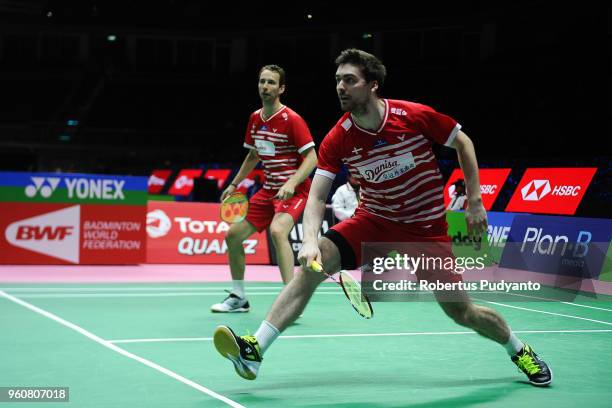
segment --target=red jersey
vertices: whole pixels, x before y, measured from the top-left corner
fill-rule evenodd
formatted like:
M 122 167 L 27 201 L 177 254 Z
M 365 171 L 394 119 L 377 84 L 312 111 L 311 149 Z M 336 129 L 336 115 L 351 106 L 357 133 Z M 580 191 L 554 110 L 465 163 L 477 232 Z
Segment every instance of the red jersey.
M 250 149 L 256 149 L 259 157 L 263 163 L 265 179 L 263 188 L 267 190 L 277 190 L 296 172 L 303 160 L 301 153 L 314 146 L 311 134 L 306 123 L 299 114 L 284 105 L 282 108 L 265 121 L 262 116 L 262 108 L 251 114 L 246 131 L 244 146 Z M 310 179 L 306 178 L 296 189 L 296 192 L 303 190 L 307 193 L 310 185 Z
M 385 106 L 384 118 L 378 131 L 371 131 L 360 128 L 354 121 L 349 112 L 345 113 L 324 139 L 319 149 L 317 174 L 333 179 L 340 170 L 343 163 L 347 166 L 350 173 L 361 182 L 361 208 L 370 213 L 390 220 L 413 225 L 417 227 L 426 228 L 445 219 L 445 211 L 443 191 L 444 185 L 437 161 L 432 150 L 433 142 L 450 146 L 461 127 L 455 120 L 424 105 L 405 101 L 383 99 Z

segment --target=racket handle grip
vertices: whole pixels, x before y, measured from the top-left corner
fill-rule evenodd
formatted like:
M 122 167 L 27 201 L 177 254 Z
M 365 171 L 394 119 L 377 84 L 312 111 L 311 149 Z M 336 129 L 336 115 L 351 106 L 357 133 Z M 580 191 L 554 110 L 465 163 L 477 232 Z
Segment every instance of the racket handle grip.
M 317 261 L 313 260 L 310 265 L 310 268 L 316 272 L 322 272 L 323 270 L 322 265 L 320 265 Z

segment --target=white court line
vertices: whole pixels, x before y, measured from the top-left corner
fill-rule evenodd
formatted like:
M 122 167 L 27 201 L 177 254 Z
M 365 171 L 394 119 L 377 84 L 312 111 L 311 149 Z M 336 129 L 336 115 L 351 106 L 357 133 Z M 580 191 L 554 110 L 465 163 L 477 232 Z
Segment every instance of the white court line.
M 24 299 L 29 298 L 102 298 L 141 297 L 181 297 L 204 296 L 222 297 L 227 296 L 226 292 L 207 292 L 196 293 L 190 292 L 168 293 L 161 292 L 157 293 L 87 293 L 77 294 L 73 293 L 69 294 L 19 294 L 19 297 Z M 277 295 L 281 292 L 249 292 L 247 297 L 256 296 L 260 296 Z M 315 292 L 315 295 L 332 295 L 337 296 L 343 292 L 340 289 L 335 291 L 323 292 Z
M 404 336 L 421 336 L 444 335 L 472 335 L 477 333 L 473 331 L 457 331 L 453 332 L 416 332 L 394 333 L 371 333 L 349 334 L 328 334 L 300 335 L 280 336 L 279 339 L 325 338 L 350 337 L 381 337 Z M 109 340 L 110 343 L 116 344 L 139 343 L 179 342 L 191 342 L 212 341 L 213 337 L 195 337 L 191 338 L 160 338 L 138 339 L 127 339 Z M 541 333 L 611 333 L 612 329 L 593 329 L 591 330 L 514 330 L 513 332 L 518 334 Z
M 245 408 L 244 406 L 199 384 L 182 376 L 151 361 L 129 352 L 94 334 L 86 330 L 81 327 L 63 319 L 55 314 L 51 313 L 0 290 L 0 296 L 1 296 L 30 310 L 54 321 L 77 332 L 103 346 L 120 354 L 143 364 L 185 384 L 197 390 L 223 402 L 230 406 L 237 408 Z
M 94 287 L 90 286 L 88 287 L 0 287 L 0 290 L 8 292 L 36 292 L 41 291 L 45 292 L 64 291 L 81 291 L 85 292 L 92 291 L 119 291 L 175 291 L 221 291 L 230 286 L 207 287 L 201 286 L 179 287 L 166 286 L 162 287 L 131 287 L 127 286 L 119 287 Z M 277 286 L 246 287 L 246 291 L 261 290 L 283 289 L 283 285 L 280 284 Z M 331 289 L 335 287 L 335 285 L 331 285 L 327 286 L 321 286 L 317 289 Z
M 551 298 L 547 298 L 530 295 L 504 292 L 495 291 L 495 293 L 505 294 L 520 297 L 524 297 L 553 302 L 557 302 L 573 306 L 580 307 L 612 312 L 612 309 L 605 308 L 586 305 L 578 303 L 571 302 L 561 301 Z
M 479 301 L 504 307 L 512 308 L 516 309 L 529 311 L 546 314 L 576 319 L 582 320 L 599 323 L 612 326 L 612 322 L 603 321 L 599 320 L 591 319 L 577 316 L 551 312 L 528 308 L 516 306 L 508 305 L 506 304 L 478 299 Z

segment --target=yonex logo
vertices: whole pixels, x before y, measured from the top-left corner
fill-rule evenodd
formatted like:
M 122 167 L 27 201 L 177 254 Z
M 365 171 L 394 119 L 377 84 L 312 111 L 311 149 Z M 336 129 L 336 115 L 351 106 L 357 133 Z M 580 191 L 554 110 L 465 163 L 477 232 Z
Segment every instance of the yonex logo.
M 31 177 L 32 184 L 26 186 L 25 191 L 26 196 L 31 198 L 35 197 L 39 193 L 44 198 L 49 198 L 53 193 L 59 184 L 62 179 L 55 177 Z
M 522 198 L 526 201 L 538 201 L 550 193 L 552 189 L 548 180 L 532 180 L 526 185 L 521 189 Z

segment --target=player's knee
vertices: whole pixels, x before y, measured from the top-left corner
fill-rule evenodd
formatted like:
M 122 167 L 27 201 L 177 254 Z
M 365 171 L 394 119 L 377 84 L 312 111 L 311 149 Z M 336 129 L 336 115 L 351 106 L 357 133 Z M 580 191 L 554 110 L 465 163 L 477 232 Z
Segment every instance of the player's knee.
M 270 226 L 270 232 L 272 239 L 276 242 L 278 242 L 282 240 L 286 240 L 288 236 L 288 232 L 286 228 L 287 227 L 285 227 L 279 223 L 272 223 Z
M 242 245 L 242 237 L 239 230 L 233 226 L 226 232 L 226 236 L 225 239 L 228 246 L 230 247 L 238 245 Z

